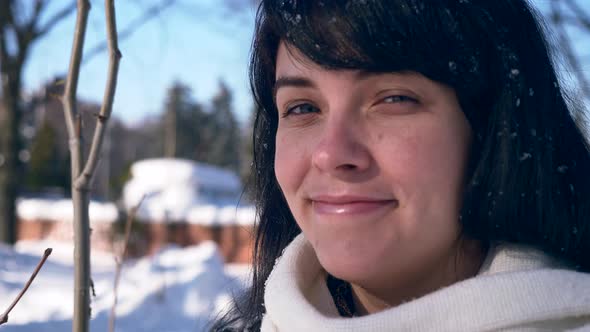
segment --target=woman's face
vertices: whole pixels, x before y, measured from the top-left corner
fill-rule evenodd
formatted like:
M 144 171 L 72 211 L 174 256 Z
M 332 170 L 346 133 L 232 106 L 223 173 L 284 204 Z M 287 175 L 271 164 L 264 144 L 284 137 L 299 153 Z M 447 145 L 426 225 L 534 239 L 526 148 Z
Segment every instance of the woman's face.
M 369 288 L 390 283 L 394 280 L 408 279 L 418 283 L 445 269 L 453 259 L 460 230 L 459 219 L 464 174 L 470 140 L 470 128 L 452 89 L 416 73 L 375 74 L 352 70 L 324 70 L 293 48 L 289 50 L 282 43 L 277 55 L 275 93 L 279 119 L 276 141 L 275 170 L 277 179 L 294 218 L 313 247 L 323 267 L 334 276 Z

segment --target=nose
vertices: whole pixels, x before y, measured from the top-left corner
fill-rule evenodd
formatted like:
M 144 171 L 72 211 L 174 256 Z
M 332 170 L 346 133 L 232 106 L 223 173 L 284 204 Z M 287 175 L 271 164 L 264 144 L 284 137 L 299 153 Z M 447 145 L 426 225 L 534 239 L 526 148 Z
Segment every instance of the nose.
M 328 118 L 325 125 L 322 135 L 312 154 L 312 160 L 313 166 L 322 171 L 336 175 L 345 173 L 365 171 L 370 167 L 372 159 L 370 151 L 367 146 L 367 137 L 363 134 L 362 126 L 357 119 L 349 118 L 336 118 L 332 119 Z

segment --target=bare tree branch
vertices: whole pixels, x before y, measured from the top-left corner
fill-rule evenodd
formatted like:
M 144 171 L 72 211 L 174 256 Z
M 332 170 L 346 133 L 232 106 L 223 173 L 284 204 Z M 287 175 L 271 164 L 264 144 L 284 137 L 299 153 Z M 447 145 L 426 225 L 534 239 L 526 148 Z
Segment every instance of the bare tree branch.
M 32 32 L 35 30 L 37 23 L 38 25 L 39 18 L 41 13 L 45 7 L 45 3 L 46 4 L 44 0 L 35 0 L 35 3 L 33 8 L 33 12 L 27 24 L 27 26 L 26 30 Z
M 106 11 L 105 9 L 107 24 L 107 37 L 110 56 L 108 74 L 103 100 L 100 112 L 97 117 L 97 123 L 87 162 L 81 175 L 76 180 L 75 186 L 79 188 L 87 188 L 96 168 L 103 142 L 106 129 L 106 124 L 112 112 L 112 107 L 116 88 L 118 73 L 119 63 L 122 56 L 118 48 L 118 40 L 113 0 L 105 1 Z
M 76 2 L 72 1 L 68 6 L 55 13 L 45 24 L 44 26 L 36 30 L 34 34 L 36 38 L 42 36 L 52 29 L 53 27 L 63 19 L 68 16 L 75 11 L 76 7 Z
M 45 251 L 43 256 L 37 265 L 31 276 L 21 291 L 12 303 L 4 313 L 0 315 L 0 326 L 8 321 L 8 316 L 13 308 L 14 308 L 28 289 L 34 280 L 36 276 L 40 270 L 51 253 L 53 248 L 47 248 Z
M 562 15 L 559 7 L 557 1 L 551 1 L 551 17 L 555 25 L 558 36 L 559 49 L 562 51 L 573 71 L 579 83 L 580 89 L 586 96 L 590 96 L 590 86 L 584 75 L 581 67 L 571 47 L 571 42 L 562 24 Z
M 78 9 L 72 53 L 70 60 L 70 64 L 63 98 L 64 108 L 68 133 L 71 141 L 74 137 L 77 137 L 74 125 L 74 120 L 77 113 L 76 98 L 80 67 L 88 17 L 88 13 L 90 9 L 90 4 L 88 0 L 78 0 Z
M 118 287 L 122 268 L 122 264 L 127 254 L 128 245 L 131 229 L 132 223 L 135 218 L 136 214 L 142 203 L 145 198 L 145 195 L 143 195 L 137 205 L 131 209 L 127 217 L 124 236 L 122 251 L 116 261 L 117 265 L 116 268 L 114 284 L 114 297 L 110 315 L 109 320 L 109 332 L 114 332 L 116 315 L 116 308 L 118 297 Z
M 10 62 L 10 57 L 7 50 L 6 42 L 5 37 L 5 33 L 4 29 L 6 29 L 4 22 L 1 21 L 2 19 L 0 18 L 0 65 L 7 68 L 9 64 L 7 63 Z M 4 72 L 4 70 L 1 71 Z
M 0 2 L 1 6 L 0 7 L 2 10 L 0 13 L 2 15 L 5 17 L 5 21 L 7 25 L 11 25 L 15 26 L 17 25 L 14 19 L 13 7 L 14 3 L 10 1 L 2 0 Z
M 567 15 L 566 15 L 562 13 L 561 20 L 561 22 L 574 26 L 578 26 L 582 28 L 585 28 L 584 24 L 580 22 L 580 21 L 577 16 Z
M 6 41 L 7 30 L 11 22 L 11 9 L 8 1 L 0 1 L 0 63 L 4 68 L 8 68 L 9 64 L 7 63 L 11 61 L 8 51 Z
M 15 10 L 18 14 L 19 8 L 14 9 L 15 1 L 1 0 L 0 5 L 0 29 L 4 29 L 2 32 L 3 40 L 2 40 L 4 52 L 3 58 L 8 59 L 10 55 L 6 49 L 6 29 L 10 28 L 16 34 L 16 41 L 18 48 L 14 55 L 10 59 L 14 66 L 21 68 L 26 60 L 30 46 L 36 39 L 46 33 L 56 24 L 72 12 L 76 8 L 74 3 L 58 12 L 53 16 L 43 28 L 37 30 L 37 26 L 39 22 L 41 14 L 44 10 L 47 4 L 45 0 L 35 0 L 30 18 L 23 23 L 19 23 L 15 17 Z
M 590 31 L 590 14 L 589 14 L 582 9 L 574 0 L 566 0 L 565 2 L 570 8 L 573 13 L 575 13 L 575 18 L 581 25 L 581 26 Z
M 134 20 L 119 32 L 118 36 L 119 40 L 123 40 L 127 38 L 133 34 L 140 27 L 148 22 L 153 18 L 156 17 L 163 11 L 172 5 L 177 1 L 175 0 L 162 0 L 161 2 L 145 10 L 142 15 Z M 108 42 L 104 41 L 89 49 L 84 56 L 83 62 L 85 63 L 90 60 L 95 56 L 106 50 L 108 46 Z

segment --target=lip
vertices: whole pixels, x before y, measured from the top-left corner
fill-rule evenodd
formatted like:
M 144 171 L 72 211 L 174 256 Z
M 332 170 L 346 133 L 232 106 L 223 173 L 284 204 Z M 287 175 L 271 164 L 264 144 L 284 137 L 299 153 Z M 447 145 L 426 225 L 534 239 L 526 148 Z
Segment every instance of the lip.
M 352 196 L 348 195 L 344 196 L 319 195 L 311 197 L 311 200 L 314 211 L 319 214 L 344 215 L 365 214 L 391 208 L 396 208 L 398 205 L 398 201 L 393 198 L 380 198 L 361 196 Z

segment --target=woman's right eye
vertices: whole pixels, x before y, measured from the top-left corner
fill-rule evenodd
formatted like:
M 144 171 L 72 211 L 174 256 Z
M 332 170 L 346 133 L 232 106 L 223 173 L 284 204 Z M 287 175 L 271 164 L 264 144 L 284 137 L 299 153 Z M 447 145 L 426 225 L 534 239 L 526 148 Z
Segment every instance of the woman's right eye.
M 287 107 L 285 111 L 283 113 L 283 117 L 286 117 L 292 115 L 302 115 L 311 113 L 315 113 L 320 112 L 318 108 L 309 103 L 301 103 L 299 104 L 295 104 L 297 105 Z

